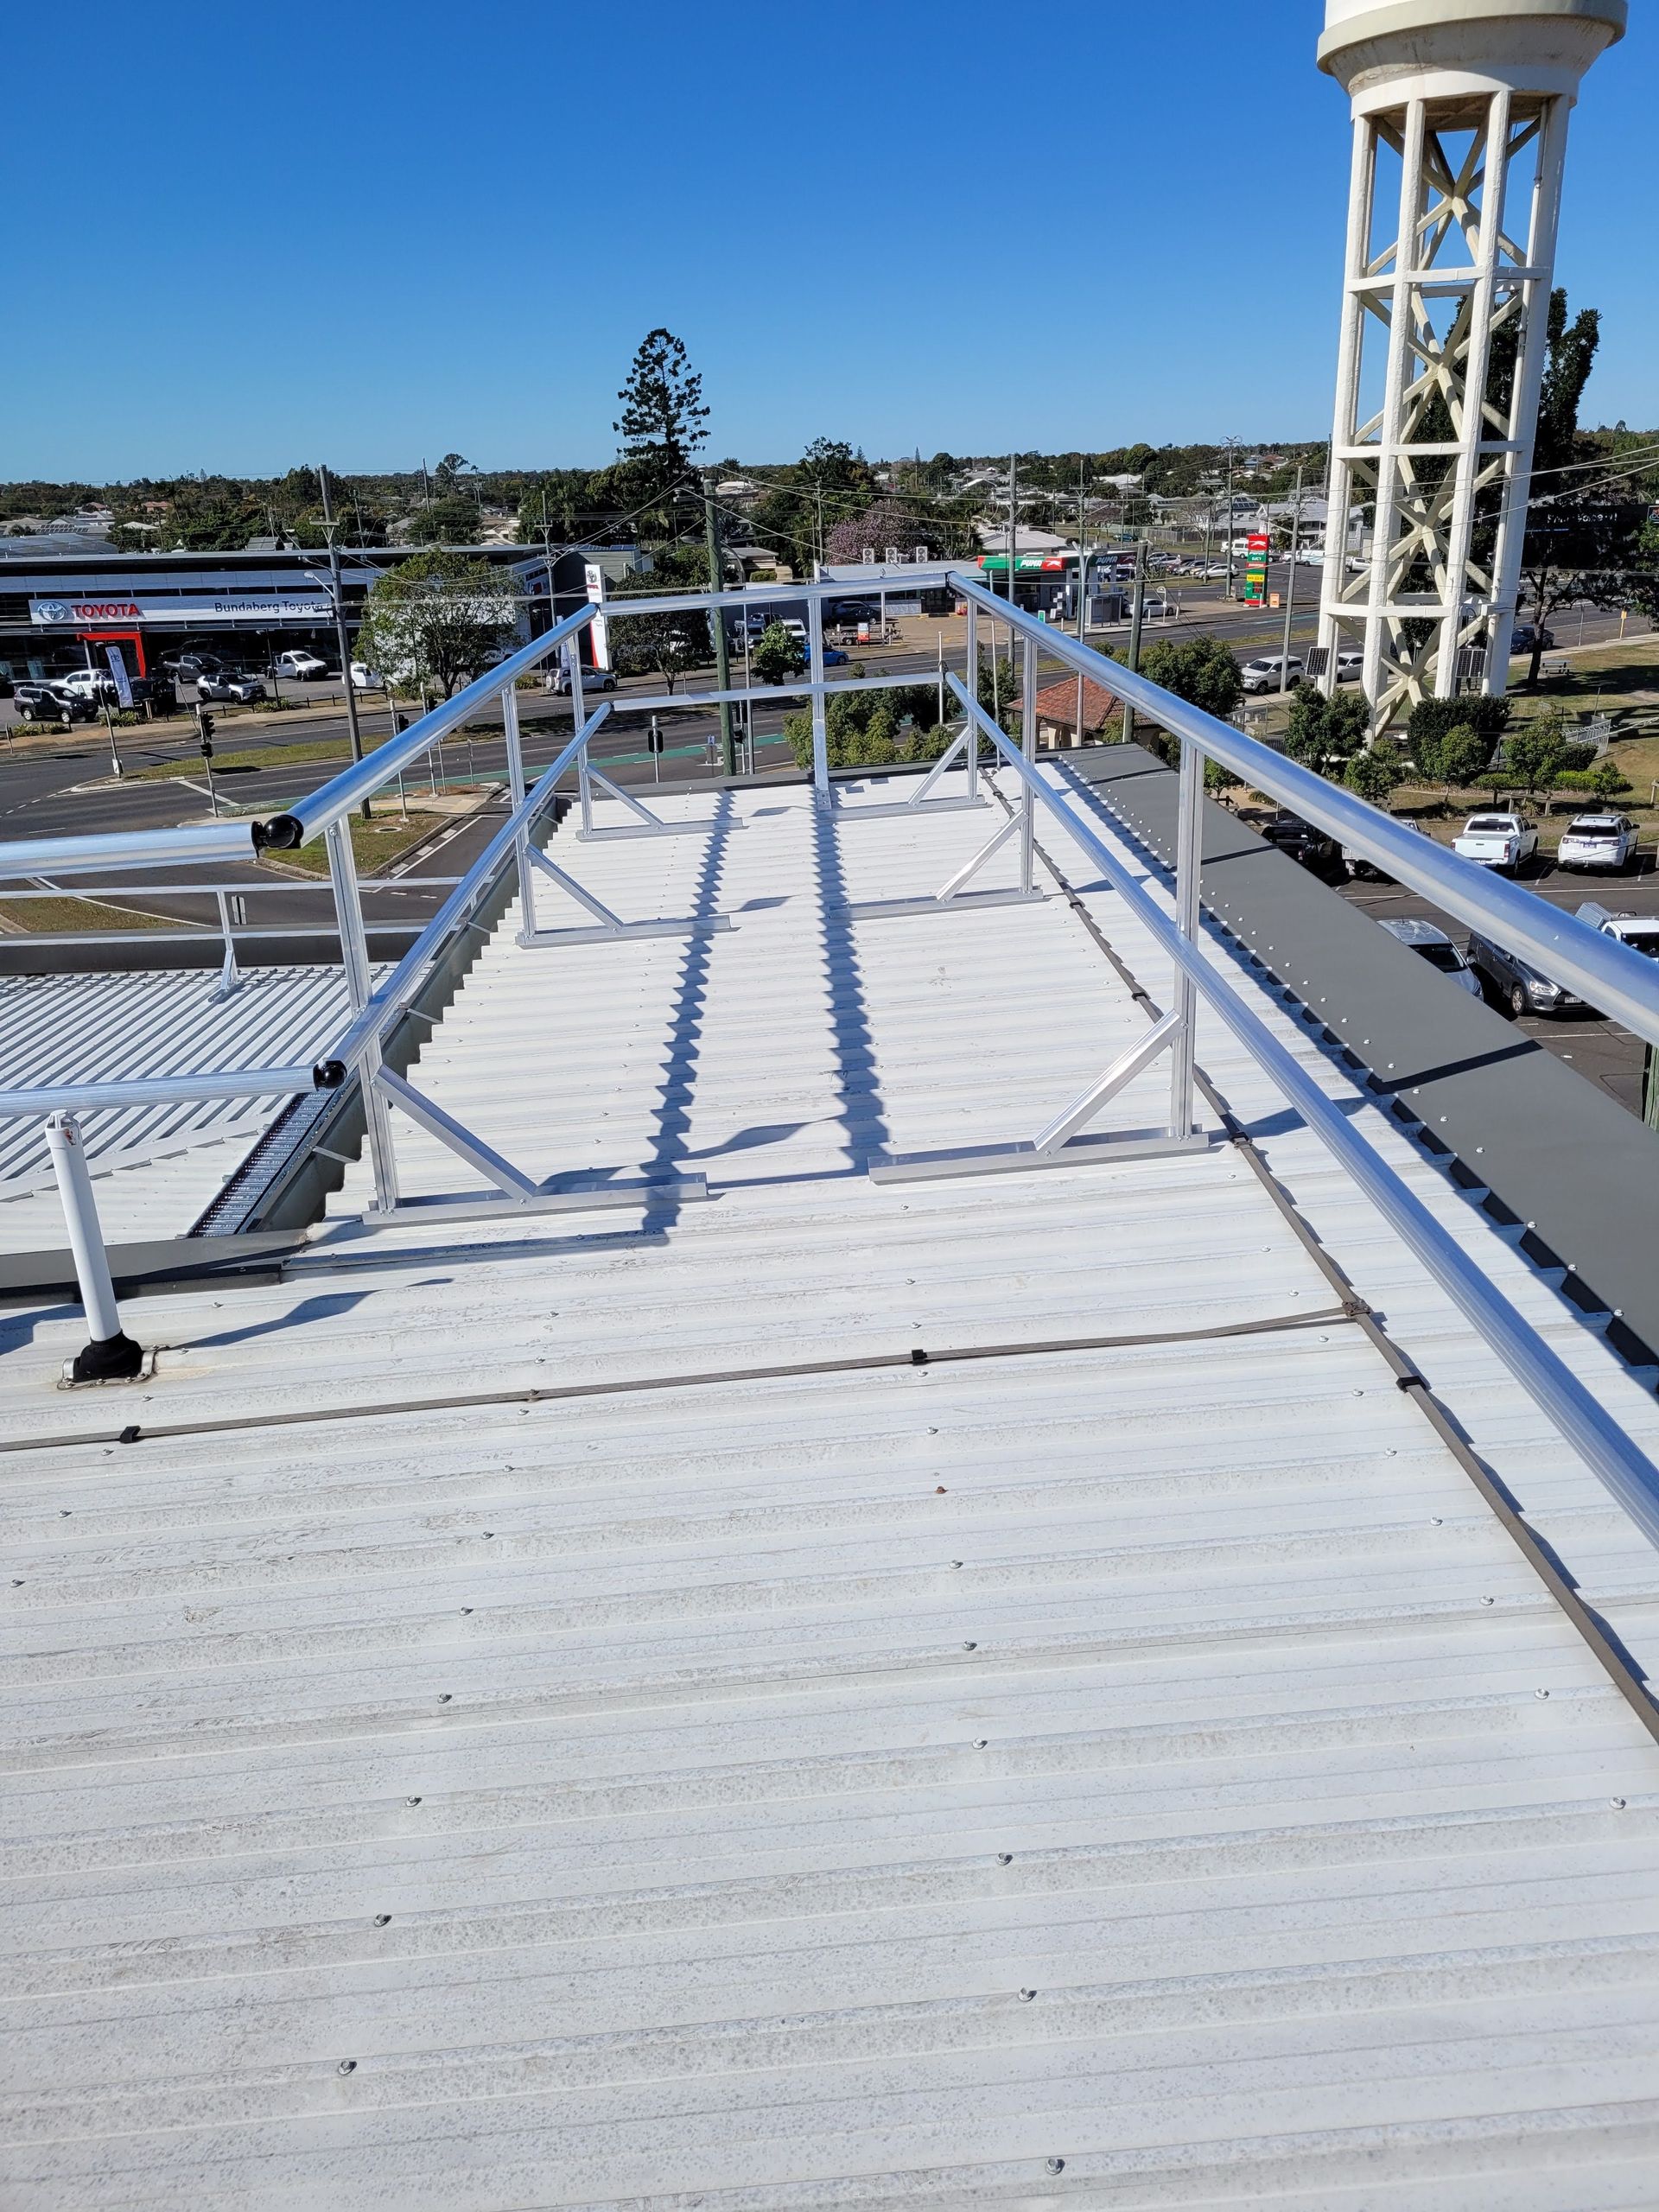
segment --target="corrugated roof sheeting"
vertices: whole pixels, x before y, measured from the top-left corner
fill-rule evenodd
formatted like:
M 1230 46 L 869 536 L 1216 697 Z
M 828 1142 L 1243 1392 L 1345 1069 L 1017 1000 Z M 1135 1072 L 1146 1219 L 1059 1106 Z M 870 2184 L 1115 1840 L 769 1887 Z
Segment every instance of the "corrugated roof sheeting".
M 744 830 L 560 852 L 620 912 L 731 912 L 729 935 L 524 952 L 508 917 L 413 1075 L 527 1169 L 697 1166 L 717 1187 L 706 1205 L 356 1236 L 351 1177 L 326 1240 L 283 1284 L 144 1302 L 159 1376 L 122 1394 L 54 1391 L 74 1328 L 38 1316 L 0 1364 L 6 1433 L 70 1440 L 120 1420 L 232 1427 L 122 1446 L 70 1440 L 0 1457 L 9 1559 L 1 2167 L 9 2208 L 677 2207 L 1328 2205 L 1376 2212 L 1596 2212 L 1649 2203 L 1659 2142 L 1659 1753 L 1235 1152 L 956 1184 L 870 1185 L 864 1152 L 1026 1135 L 1146 1020 L 1065 902 L 850 924 L 825 905 L 933 887 L 992 826 L 970 813 L 823 828 L 798 791 L 734 798 Z M 1651 1555 L 1359 1203 L 1343 1192 L 1207 1027 L 1202 1052 L 1337 1254 L 1468 1424 L 1638 1629 L 1656 1600 Z M 1510 1287 L 1654 1440 L 1651 1400 L 1472 1215 Z M 874 1368 L 868 1358 L 1135 1334 L 1157 1342 Z M 461 1188 L 461 1163 L 400 1124 L 407 1186 Z M 1369 1105 L 1355 1105 L 1443 1213 L 1463 1205 Z M 1105 894 L 1084 893 L 1154 993 L 1167 982 Z M 583 1396 L 411 1409 L 410 1399 L 599 1386 Z M 1117 1102 L 1125 1126 L 1156 1115 L 1162 1071 Z M 713 1381 L 713 1372 L 818 1360 L 836 1371 Z
M 299 1062 L 321 1051 L 349 1015 L 348 1001 L 338 967 L 245 969 L 240 990 L 219 1001 L 215 975 L 197 970 L 55 976 L 0 980 L 0 1088 L 245 1068 L 278 1058 Z M 96 1110 L 80 1117 L 103 1227 L 111 1241 L 182 1234 L 283 1103 L 273 1099 L 200 1101 Z M 0 1249 L 20 1250 L 60 1246 L 64 1241 L 62 1220 L 40 1122 L 32 1118 L 0 1119 Z

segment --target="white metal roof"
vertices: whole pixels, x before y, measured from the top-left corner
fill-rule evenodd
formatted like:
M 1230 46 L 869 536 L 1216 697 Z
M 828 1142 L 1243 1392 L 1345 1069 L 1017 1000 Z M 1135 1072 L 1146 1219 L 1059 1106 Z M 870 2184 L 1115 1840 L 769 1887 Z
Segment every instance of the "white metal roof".
M 195 970 L 71 975 L 0 979 L 0 1088 L 252 1066 L 270 1060 L 274 1039 L 291 1040 L 299 1060 L 321 1051 L 350 1013 L 340 969 L 324 966 L 245 969 L 241 987 L 229 1000 L 217 1000 L 218 973 Z M 184 1234 L 283 1103 L 272 1099 L 193 1102 L 88 1113 L 81 1120 L 103 1230 L 111 1243 Z M 66 1240 L 61 1212 L 39 1119 L 0 1119 L 0 1251 L 57 1249 Z
M 730 914 L 729 934 L 525 952 L 498 931 L 414 1077 L 525 1169 L 698 1167 L 711 1202 L 488 1226 L 353 1232 L 353 1175 L 320 1243 L 282 1284 L 143 1302 L 157 1378 L 120 1392 L 53 1389 L 79 1328 L 42 1315 L 0 1363 L 0 1427 L 41 1443 L 0 1456 L 9 1558 L 0 2198 L 10 2208 L 721 2207 L 1319 2204 L 1412 2212 L 1589 2212 L 1649 2203 L 1659 2144 L 1659 1753 L 1382 1360 L 1236 1151 L 959 1183 L 872 1185 L 864 1154 L 1027 1135 L 1146 1020 L 1067 902 L 849 923 L 842 903 L 935 887 L 990 826 L 970 812 L 823 827 L 793 788 L 724 800 L 741 831 L 559 849 L 619 912 Z M 1652 1554 L 1213 1024 L 1199 1055 L 1322 1237 L 1638 1653 L 1659 1604 Z M 1650 1446 L 1652 1398 L 1277 1007 L 1274 1023 Z M 1085 907 L 1155 996 L 1167 983 L 1148 946 L 1066 855 Z M 407 1187 L 458 1190 L 461 1164 L 400 1125 Z M 1158 1072 L 1118 1103 L 1125 1126 L 1157 1112 Z M 102 1442 L 123 1422 L 195 1433 Z

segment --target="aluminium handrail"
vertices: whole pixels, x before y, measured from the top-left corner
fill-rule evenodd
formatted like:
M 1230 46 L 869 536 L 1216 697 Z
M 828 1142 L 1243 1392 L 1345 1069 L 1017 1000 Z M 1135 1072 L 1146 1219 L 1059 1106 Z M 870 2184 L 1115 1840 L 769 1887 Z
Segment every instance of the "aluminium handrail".
M 126 868 L 204 865 L 219 861 L 253 861 L 258 855 L 254 824 L 245 819 L 162 830 L 74 835 L 0 842 L 0 877 L 90 873 Z
M 65 1081 L 46 1085 L 0 1090 L 0 1117 L 43 1116 L 57 1112 L 78 1113 L 100 1108 L 119 1108 L 237 1098 L 260 1098 L 339 1088 L 340 1078 L 326 1064 L 265 1067 L 238 1071 L 185 1072 L 176 1075 L 106 1081 Z
M 458 924 L 467 916 L 522 833 L 532 827 L 555 796 L 557 782 L 611 710 L 608 700 L 589 715 L 493 836 L 436 914 L 319 1061 L 319 1073 L 327 1069 L 336 1082 L 383 1033 L 409 1001 Z
M 1586 1002 L 1659 1046 L 1659 964 L 1523 890 L 1396 823 L 1393 818 L 1246 734 L 990 593 L 962 572 L 953 572 L 953 587 L 1000 620 L 1011 623 L 1076 672 L 1084 674 L 1322 830 L 1472 928 L 1490 936 L 1559 983 L 1571 985 Z
M 1022 754 L 952 672 L 946 678 L 964 708 L 1036 802 L 1046 808 L 1098 867 L 1124 905 L 1194 985 L 1313 1133 L 1316 1135 L 1646 1535 L 1659 1548 L 1659 1471 L 1482 1271 L 1204 955 L 1150 898 L 1134 873 Z
M 601 610 L 590 601 L 533 639 L 383 745 L 269 821 L 255 826 L 256 841 L 264 848 L 282 850 L 302 846 L 345 817 L 478 709 L 487 704 L 591 621 Z

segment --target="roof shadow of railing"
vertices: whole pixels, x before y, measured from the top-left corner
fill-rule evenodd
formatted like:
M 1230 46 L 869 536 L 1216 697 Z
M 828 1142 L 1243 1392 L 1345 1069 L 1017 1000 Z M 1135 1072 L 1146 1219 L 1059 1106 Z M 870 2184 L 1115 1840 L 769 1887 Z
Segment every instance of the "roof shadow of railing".
M 686 935 L 666 1033 L 653 1131 L 640 1161 L 646 1178 L 671 1178 L 681 1173 L 690 1155 L 690 1109 L 699 1070 L 704 1014 L 715 934 L 705 928 Z M 690 913 L 695 922 L 712 925 L 718 918 L 720 886 L 729 836 L 740 824 L 729 791 L 721 790 L 715 798 L 715 822 L 704 843 Z M 679 1198 L 665 1195 L 648 1200 L 640 1227 L 645 1233 L 662 1235 L 677 1224 L 682 1206 Z
M 849 1173 L 863 1173 L 870 1154 L 890 1149 L 891 1135 L 876 1073 L 875 1049 L 840 849 L 837 819 L 832 809 L 814 806 L 811 817 L 814 865 L 824 982 L 827 988 L 839 1119 Z

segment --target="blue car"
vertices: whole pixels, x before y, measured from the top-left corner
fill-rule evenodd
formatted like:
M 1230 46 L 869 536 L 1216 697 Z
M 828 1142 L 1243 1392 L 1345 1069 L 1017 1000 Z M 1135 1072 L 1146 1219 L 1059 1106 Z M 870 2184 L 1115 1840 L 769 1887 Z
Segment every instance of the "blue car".
M 842 665 L 849 664 L 849 656 L 845 651 L 825 645 L 823 653 L 823 664 L 827 667 Z

